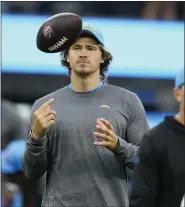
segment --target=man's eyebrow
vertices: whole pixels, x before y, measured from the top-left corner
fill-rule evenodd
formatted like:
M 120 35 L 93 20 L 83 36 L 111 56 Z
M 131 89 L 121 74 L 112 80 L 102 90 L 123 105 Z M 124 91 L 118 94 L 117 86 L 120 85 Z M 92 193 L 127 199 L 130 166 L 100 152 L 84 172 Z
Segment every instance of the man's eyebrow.
M 71 47 L 80 46 L 82 45 L 79 44 L 75 44 Z
M 94 44 L 88 44 L 85 46 L 90 46 L 95 47 L 99 45 Z

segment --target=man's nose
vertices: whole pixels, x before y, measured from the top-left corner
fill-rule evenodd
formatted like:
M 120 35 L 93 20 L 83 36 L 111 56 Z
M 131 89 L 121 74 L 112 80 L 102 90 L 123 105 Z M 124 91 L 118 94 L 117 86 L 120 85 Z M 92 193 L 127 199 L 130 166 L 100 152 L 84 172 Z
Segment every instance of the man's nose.
M 87 57 L 87 50 L 84 48 L 83 47 L 80 51 L 80 56 L 83 57 Z

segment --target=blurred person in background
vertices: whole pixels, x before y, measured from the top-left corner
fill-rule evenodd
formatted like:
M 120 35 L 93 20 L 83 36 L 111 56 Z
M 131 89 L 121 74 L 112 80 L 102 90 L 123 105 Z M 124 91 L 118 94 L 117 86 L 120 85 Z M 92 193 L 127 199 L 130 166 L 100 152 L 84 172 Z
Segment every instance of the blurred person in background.
M 16 109 L 15 104 L 3 98 L 2 97 L 1 104 L 1 114 L 2 118 L 1 131 L 1 149 L 3 149 L 12 141 L 18 139 L 25 139 L 26 135 L 25 126 L 22 118 Z
M 185 192 L 185 134 L 184 109 L 185 105 L 184 98 L 185 100 L 184 81 L 184 69 L 182 69 L 177 75 L 175 82 L 175 87 L 173 91 L 175 99 L 179 104 L 179 111 L 176 116 L 167 116 L 163 122 L 154 128 L 149 131 L 144 137 L 140 147 L 139 152 L 137 159 L 137 163 L 135 168 L 134 175 L 130 199 L 130 207 L 174 207 L 185 206 L 184 200 Z
M 184 2 L 172 1 L 147 1 L 146 0 L 145 5 L 142 10 L 142 16 L 144 19 L 148 19 L 165 20 L 184 20 L 185 14 L 185 6 Z
M 4 150 L 2 150 L 1 158 L 2 160 L 1 165 L 1 169 L 3 185 L 2 203 L 2 207 L 33 207 L 40 206 L 41 198 L 39 197 L 39 193 L 37 188 L 38 184 L 39 183 L 32 182 L 28 179 L 25 176 L 22 169 L 22 161 L 21 163 L 22 156 L 25 150 L 25 145 L 26 143 L 24 139 L 19 139 L 21 140 L 17 140 L 10 142 Z
M 61 11 L 64 12 L 69 12 L 79 14 L 83 13 L 83 11 L 86 11 L 86 13 L 89 8 L 88 5 L 89 1 L 87 4 L 87 6 L 88 7 L 84 8 L 84 3 L 86 2 L 81 3 L 83 2 L 75 1 L 54 1 L 56 2 L 52 2 L 53 6 L 53 11 L 56 13 L 61 13 Z
M 2 178 L 2 192 L 3 190 L 2 194 L 1 207 L 23 207 L 22 202 L 22 197 L 19 191 L 19 189 L 18 185 L 10 182 L 7 182 L 5 177 L 3 175 Z
M 30 124 L 30 128 L 25 151 L 22 161 L 25 174 L 30 180 L 36 180 L 42 177 L 46 173 L 46 186 L 42 202 L 42 206 L 58 206 L 62 207 L 67 206 L 114 206 L 119 207 L 128 206 L 128 188 L 126 167 L 133 168 L 135 163 L 137 153 L 143 134 L 147 132 L 149 128 L 146 117 L 143 105 L 137 95 L 125 89 L 105 83 L 104 81 L 109 64 L 112 60 L 112 56 L 105 48 L 102 33 L 90 25 L 84 25 L 82 31 L 81 35 L 77 42 L 62 54 L 62 65 L 66 66 L 71 79 L 71 83 L 65 87 L 43 97 L 36 101 L 32 108 L 32 116 Z
M 23 207 L 22 193 L 19 187 L 20 181 L 20 177 L 21 179 L 25 177 L 22 171 L 21 158 L 23 154 L 25 147 L 25 140 L 23 139 L 21 140 L 17 140 L 10 142 L 2 151 L 1 157 L 2 156 L 1 170 L 3 177 L 4 190 L 3 197 L 3 207 L 7 207 L 9 206 L 14 207 L 16 206 Z
M 17 14 L 15 13 L 20 13 L 25 14 L 23 13 L 30 14 L 36 13 L 40 10 L 39 9 L 40 2 L 34 1 L 13 1 L 5 2 L 7 1 L 2 1 L 2 12 L 5 13 L 12 13 Z
M 12 1 L 8 2 L 2 1 L 2 13 L 23 14 L 51 14 L 63 12 L 69 12 L 76 13 L 83 16 L 103 16 L 130 18 L 158 19 L 161 20 L 184 20 L 185 16 L 185 6 L 184 2 L 172 1 L 168 2 L 164 1 L 145 1 L 147 2 L 141 1 L 134 2 L 124 1 L 117 2 L 109 1 L 111 2 L 91 1 L 82 2 L 72 1 L 74 2 L 66 1 L 34 1 L 30 2 L 26 1 L 25 2 L 21 1 Z M 115 8 L 114 10 L 111 8 Z

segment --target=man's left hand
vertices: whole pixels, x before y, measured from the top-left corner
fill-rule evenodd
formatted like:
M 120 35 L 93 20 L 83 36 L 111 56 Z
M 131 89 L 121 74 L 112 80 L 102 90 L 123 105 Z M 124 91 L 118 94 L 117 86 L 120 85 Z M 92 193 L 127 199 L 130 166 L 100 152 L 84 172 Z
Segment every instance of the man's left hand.
M 104 140 L 100 142 L 95 142 L 93 143 L 97 146 L 104 146 L 108 149 L 112 151 L 116 149 L 118 146 L 119 142 L 118 137 L 115 132 L 113 127 L 110 123 L 110 122 L 103 118 L 99 118 L 101 119 L 97 119 L 97 123 L 96 127 L 97 129 L 102 131 L 104 133 L 94 132 L 94 134 L 95 136 Z

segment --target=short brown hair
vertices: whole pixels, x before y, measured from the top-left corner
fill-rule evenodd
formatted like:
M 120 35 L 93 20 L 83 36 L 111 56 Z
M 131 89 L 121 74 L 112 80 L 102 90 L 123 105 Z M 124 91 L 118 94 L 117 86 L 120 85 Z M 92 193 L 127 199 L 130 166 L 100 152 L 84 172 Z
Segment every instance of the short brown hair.
M 104 60 L 104 63 L 100 63 L 100 79 L 103 80 L 105 79 L 105 76 L 108 71 L 108 68 L 113 59 L 112 55 L 105 49 L 103 45 L 99 44 L 99 47 L 102 53 L 102 56 Z M 68 75 L 71 76 L 71 69 L 70 65 L 67 61 L 67 57 L 68 55 L 69 49 L 68 49 L 63 52 L 61 52 L 61 64 L 66 67 L 68 68 Z

